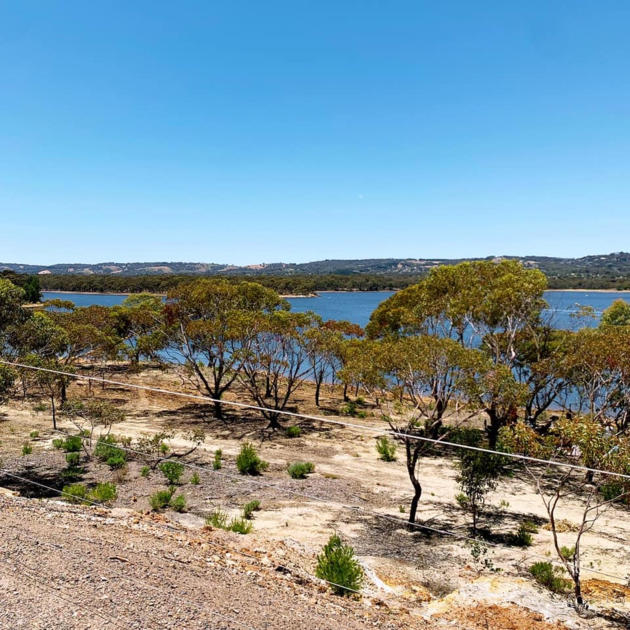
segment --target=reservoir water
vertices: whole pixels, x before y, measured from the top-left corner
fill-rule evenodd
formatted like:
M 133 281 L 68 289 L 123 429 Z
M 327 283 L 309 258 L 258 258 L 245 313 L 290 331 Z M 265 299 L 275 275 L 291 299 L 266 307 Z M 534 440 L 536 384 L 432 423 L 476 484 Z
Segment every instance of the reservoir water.
M 596 326 L 601 312 L 617 299 L 630 299 L 630 294 L 621 292 L 567 291 L 550 291 L 545 294 L 554 327 L 570 329 L 588 325 Z M 373 310 L 393 293 L 386 291 L 380 292 L 322 292 L 315 298 L 288 298 L 293 310 L 299 312 L 312 310 L 325 319 L 347 320 L 362 326 L 366 325 Z M 78 306 L 100 305 L 111 306 L 119 304 L 125 299 L 125 295 L 100 294 L 96 293 L 67 293 L 43 292 L 43 300 L 58 299 L 70 300 Z M 594 309 L 595 318 L 576 318 L 575 316 L 584 305 Z

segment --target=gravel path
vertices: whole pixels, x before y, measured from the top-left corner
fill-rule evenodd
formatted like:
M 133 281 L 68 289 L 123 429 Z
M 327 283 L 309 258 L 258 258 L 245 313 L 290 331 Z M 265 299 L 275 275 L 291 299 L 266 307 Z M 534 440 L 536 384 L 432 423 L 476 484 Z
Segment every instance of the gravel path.
M 244 551 L 237 536 L 218 531 L 193 532 L 143 516 L 115 515 L 107 510 L 77 507 L 50 501 L 36 501 L 14 497 L 0 497 L 0 630 L 11 630 L 15 628 L 80 630 L 108 628 L 249 629 L 324 628 L 428 628 L 422 620 L 377 606 L 368 599 L 357 601 L 336 597 L 277 563 L 272 550 Z

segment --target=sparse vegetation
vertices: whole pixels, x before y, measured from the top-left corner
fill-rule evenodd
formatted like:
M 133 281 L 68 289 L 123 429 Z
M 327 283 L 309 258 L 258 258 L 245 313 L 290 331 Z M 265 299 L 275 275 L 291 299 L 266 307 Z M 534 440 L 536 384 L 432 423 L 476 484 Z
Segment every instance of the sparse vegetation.
M 300 427 L 296 425 L 291 425 L 286 428 L 286 433 L 287 437 L 291 438 L 295 438 L 300 436 L 302 431 Z
M 200 481 L 200 479 L 199 474 L 195 471 L 191 477 L 190 480 L 190 484 L 195 485 L 199 485 Z
M 157 491 L 157 492 L 150 496 L 150 504 L 153 511 L 158 511 L 166 508 L 169 506 L 174 493 L 174 488 L 167 488 L 169 489 Z
M 22 446 L 22 451 L 21 449 L 22 456 L 30 455 L 33 451 L 33 446 L 28 443 L 24 443 Z
M 260 500 L 253 500 L 243 505 L 243 518 L 250 520 L 253 518 L 253 512 L 260 510 Z
M 288 465 L 288 472 L 292 479 L 304 479 L 307 475 L 312 473 L 315 469 L 315 465 L 310 462 L 296 462 Z
M 222 468 L 222 451 L 221 449 L 217 449 L 214 453 L 213 464 L 213 468 L 214 470 L 218 470 Z
M 115 484 L 110 482 L 104 482 L 96 485 L 89 493 L 89 498 L 95 502 L 102 503 L 109 503 L 113 501 L 117 498 L 117 489 Z
M 571 588 L 571 582 L 562 576 L 562 570 L 558 567 L 554 567 L 551 562 L 537 562 L 530 567 L 529 571 L 537 582 L 555 593 L 565 593 Z
M 250 443 L 246 441 L 242 446 L 236 461 L 237 468 L 240 473 L 254 476 L 259 475 L 268 468 L 268 463 L 260 458 L 254 446 Z
M 159 469 L 171 486 L 172 485 L 179 484 L 181 478 L 184 472 L 185 468 L 183 464 L 179 462 L 171 461 L 166 461 L 159 464 Z
M 356 558 L 352 547 L 343 543 L 338 535 L 334 533 L 317 557 L 316 576 L 330 583 L 330 587 L 337 595 L 350 595 L 360 590 L 364 580 L 364 571 Z
M 376 444 L 376 449 L 380 459 L 386 462 L 391 462 L 396 461 L 396 452 L 397 448 L 395 443 L 390 440 L 387 436 L 382 436 L 377 439 Z

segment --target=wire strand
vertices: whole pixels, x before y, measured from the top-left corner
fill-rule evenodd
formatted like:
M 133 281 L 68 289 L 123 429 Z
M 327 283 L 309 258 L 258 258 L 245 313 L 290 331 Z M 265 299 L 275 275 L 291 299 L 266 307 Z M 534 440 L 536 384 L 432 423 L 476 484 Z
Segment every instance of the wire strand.
M 526 455 L 499 451 L 468 445 L 399 432 L 388 429 L 380 429 L 354 423 L 350 423 L 313 415 L 281 410 L 271 409 L 243 402 L 217 399 L 211 397 L 118 381 L 56 370 L 7 361 L 0 358 L 0 363 L 24 369 L 28 369 L 50 373 L 78 379 L 89 380 L 133 389 L 174 396 L 248 409 L 275 413 L 286 416 L 301 418 L 378 434 L 385 434 L 397 437 L 484 453 L 498 455 L 518 460 L 567 468 L 587 473 L 600 474 L 630 480 L 630 474 L 626 474 L 553 460 L 547 460 Z

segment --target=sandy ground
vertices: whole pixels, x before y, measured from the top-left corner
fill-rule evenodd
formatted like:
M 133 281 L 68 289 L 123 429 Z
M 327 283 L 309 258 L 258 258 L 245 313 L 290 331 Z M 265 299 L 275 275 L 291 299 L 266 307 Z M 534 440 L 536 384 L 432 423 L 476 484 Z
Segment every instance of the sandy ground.
M 259 498 L 262 509 L 256 513 L 253 534 L 240 538 L 252 545 L 290 550 L 293 571 L 312 577 L 315 556 L 334 530 L 354 546 L 369 578 L 364 592 L 370 597 L 387 602 L 390 610 L 410 610 L 414 619 L 435 621 L 479 602 L 478 619 L 493 612 L 493 606 L 513 603 L 524 612 L 570 628 L 624 627 L 601 618 L 579 618 L 564 598 L 544 592 L 532 581 L 526 568 L 538 560 L 553 559 L 550 532 L 544 529 L 545 512 L 539 497 L 525 476 L 506 480 L 492 496 L 485 521 L 497 535 L 513 532 L 525 518 L 540 524 L 532 547 L 522 549 L 505 545 L 490 546 L 486 555 L 500 574 L 477 567 L 465 541 L 420 529 L 411 533 L 401 523 L 376 517 L 376 513 L 403 520 L 410 498 L 410 484 L 402 461 L 388 463 L 378 460 L 373 437 L 355 430 L 316 423 L 302 423 L 302 437 L 292 439 L 263 431 L 265 423 L 253 415 L 233 415 L 223 423 L 211 417 L 211 408 L 180 399 L 111 387 L 93 389 L 93 394 L 120 403 L 128 414 L 124 423 L 116 426 L 115 433 L 135 437 L 166 429 L 175 433 L 170 445 L 181 450 L 191 445 L 183 436 L 193 428 L 203 427 L 208 437 L 202 446 L 188 461 L 201 466 L 199 486 L 184 484 L 179 491 L 186 496 L 189 510 L 184 515 L 168 512 L 163 518 L 197 536 L 208 514 L 218 506 L 236 516 L 244 502 Z M 613 610 L 619 617 L 630 612 L 630 589 L 615 593 L 611 582 L 622 584 L 630 569 L 630 521 L 627 510 L 611 507 L 585 541 L 585 568 L 618 576 L 616 580 L 585 570 L 585 579 L 609 585 L 591 589 L 592 609 Z M 51 448 L 50 415 L 45 411 L 34 412 L 35 400 L 12 403 L 0 421 L 3 467 L 29 475 L 63 468 L 63 454 Z M 426 457 L 420 465 L 424 491 L 417 520 L 422 524 L 468 537 L 470 523 L 453 500 L 458 491 L 452 457 L 447 452 L 441 457 Z M 165 485 L 160 472 L 153 473 L 146 479 L 140 476 L 141 461 L 130 461 L 124 480 L 117 477 L 119 496 L 114 507 L 148 512 L 148 496 Z M 262 457 L 271 463 L 268 471 L 260 478 L 241 477 L 233 464 L 243 439 L 255 442 Z M 113 377 L 181 390 L 186 387 L 172 375 L 155 370 L 140 375 Z M 287 463 L 298 460 L 314 462 L 317 471 L 306 480 L 293 480 L 286 474 Z M 108 480 L 114 475 L 105 465 L 91 465 L 85 483 Z M 318 413 L 335 415 L 340 401 L 328 392 Z M 569 523 L 577 522 L 580 504 L 568 503 L 559 515 Z M 224 451 L 224 468 L 217 472 L 206 466 L 217 447 Z M 305 389 L 299 408 L 309 414 L 315 410 Z M 26 439 L 35 447 L 32 455 L 19 456 L 19 448 Z M 87 395 L 87 384 L 73 384 L 72 395 Z M 380 427 L 375 416 L 350 421 Z M 5 477 L 0 485 L 25 490 Z M 561 535 L 563 544 L 571 545 L 571 531 Z M 29 440 L 28 434 L 37 429 L 40 437 Z M 510 628 L 504 623 L 488 627 Z

